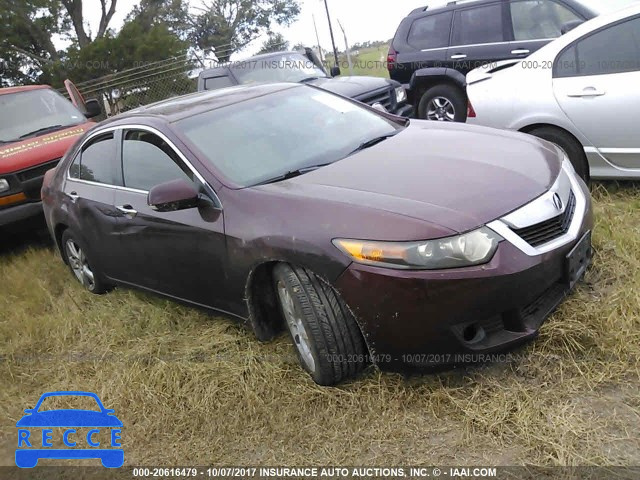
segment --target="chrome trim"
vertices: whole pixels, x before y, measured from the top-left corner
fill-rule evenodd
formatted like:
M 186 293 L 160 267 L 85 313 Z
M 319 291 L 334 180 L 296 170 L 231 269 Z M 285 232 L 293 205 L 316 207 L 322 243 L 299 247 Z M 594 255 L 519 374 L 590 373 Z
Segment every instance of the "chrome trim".
M 565 158 L 559 177 L 549 191 L 539 198 L 501 219 L 491 222 L 487 226 L 529 256 L 537 256 L 554 250 L 577 240 L 587 210 L 588 202 L 580 184 L 577 176 L 569 160 Z M 514 232 L 512 228 L 520 229 L 540 223 L 562 214 L 567 207 L 569 196 L 573 191 L 576 201 L 576 205 L 574 215 L 567 233 L 547 243 L 534 248 Z M 553 198 L 556 193 L 562 198 L 563 210 L 559 212 L 553 203 Z
M 119 186 L 97 182 L 84 180 L 71 177 L 67 176 L 66 180 L 77 183 L 108 188 L 115 190 L 131 192 L 136 193 L 148 195 L 148 191 Z
M 222 209 L 222 204 L 214 189 L 209 184 L 168 137 L 154 127 L 138 124 L 126 124 L 102 128 L 92 132 L 87 137 L 80 146 L 76 155 L 70 163 L 66 170 L 66 180 L 71 181 L 110 188 L 117 190 L 126 191 L 143 194 L 148 194 L 147 190 L 136 189 L 97 182 L 88 181 L 71 177 L 69 171 L 75 160 L 87 143 L 97 136 L 106 133 L 119 130 L 130 130 L 130 129 L 147 131 L 158 136 L 168 144 L 194 175 L 210 192 L 214 196 L 214 200 L 217 204 L 216 207 Z
M 446 47 L 440 47 L 428 49 L 422 49 L 421 52 L 435 51 L 444 50 L 454 48 L 459 48 L 474 47 L 491 45 L 514 44 L 518 44 L 538 42 L 546 41 L 550 42 L 551 41 L 556 40 L 555 36 L 554 38 L 533 39 L 527 40 L 516 41 L 516 40 L 509 41 L 495 42 L 481 43 L 477 44 L 459 45 L 454 45 Z M 486 63 L 491 63 L 490 61 Z

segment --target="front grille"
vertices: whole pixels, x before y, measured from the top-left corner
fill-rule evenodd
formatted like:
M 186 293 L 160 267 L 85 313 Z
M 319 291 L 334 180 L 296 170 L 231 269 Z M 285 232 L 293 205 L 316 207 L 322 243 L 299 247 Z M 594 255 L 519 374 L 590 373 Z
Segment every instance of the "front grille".
M 59 163 L 60 159 L 56 159 L 54 160 L 16 173 L 16 177 L 20 183 L 20 188 L 25 194 L 30 201 L 39 201 L 41 197 L 41 189 L 45 173 L 49 170 L 53 168 Z
M 44 176 L 47 171 L 55 167 L 59 162 L 60 158 L 54 160 L 36 167 L 30 168 L 17 173 L 17 176 L 20 182 L 24 182 L 32 179 Z
M 519 236 L 533 247 L 541 246 L 558 238 L 567 233 L 574 215 L 576 206 L 576 198 L 573 192 L 571 192 L 567 207 L 564 212 L 560 215 L 544 222 L 520 229 L 511 229 Z
M 390 111 L 392 108 L 392 89 L 387 89 L 387 90 L 376 92 L 372 94 L 361 96 L 358 100 L 371 106 L 377 103 L 379 103 L 383 106 Z

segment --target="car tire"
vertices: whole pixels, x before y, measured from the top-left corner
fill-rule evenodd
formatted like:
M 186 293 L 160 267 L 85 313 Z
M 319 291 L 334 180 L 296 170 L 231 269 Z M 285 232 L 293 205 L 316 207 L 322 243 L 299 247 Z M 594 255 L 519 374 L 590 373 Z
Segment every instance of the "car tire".
M 589 183 L 590 175 L 587 159 L 582 146 L 577 140 L 567 133 L 559 129 L 551 127 L 540 127 L 527 132 L 530 134 L 548 141 L 559 147 L 566 153 L 578 175 L 587 183 Z
M 273 277 L 276 294 L 285 323 L 292 339 L 302 367 L 308 372 L 316 383 L 327 386 L 334 385 L 359 373 L 367 365 L 368 356 L 363 337 L 353 316 L 336 291 L 327 283 L 306 269 L 281 263 L 274 268 Z
M 106 283 L 102 274 L 96 270 L 95 265 L 89 258 L 87 250 L 83 241 L 75 233 L 68 229 L 63 232 L 61 246 L 65 261 L 78 281 L 90 292 L 96 294 L 103 294 L 110 290 L 110 286 Z
M 418 107 L 418 116 L 420 119 L 440 121 L 465 122 L 467 118 L 467 102 L 465 94 L 457 87 L 450 85 L 438 85 L 428 89 L 421 97 Z

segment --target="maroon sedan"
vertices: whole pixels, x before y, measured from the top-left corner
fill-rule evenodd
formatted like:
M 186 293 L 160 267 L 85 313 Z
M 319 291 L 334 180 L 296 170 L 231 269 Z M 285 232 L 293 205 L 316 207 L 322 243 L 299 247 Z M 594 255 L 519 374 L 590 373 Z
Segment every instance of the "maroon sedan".
M 66 264 L 89 291 L 101 294 L 116 284 L 135 287 L 243 319 L 263 342 L 287 327 L 303 366 L 319 384 L 330 385 L 357 374 L 369 361 L 390 370 L 456 363 L 512 347 L 534 337 L 542 323 L 582 276 L 591 258 L 592 211 L 589 192 L 559 148 L 531 136 L 463 125 L 403 119 L 310 86 L 282 84 L 233 88 L 172 99 L 114 118 L 88 131 L 46 177 L 42 192 L 47 223 Z

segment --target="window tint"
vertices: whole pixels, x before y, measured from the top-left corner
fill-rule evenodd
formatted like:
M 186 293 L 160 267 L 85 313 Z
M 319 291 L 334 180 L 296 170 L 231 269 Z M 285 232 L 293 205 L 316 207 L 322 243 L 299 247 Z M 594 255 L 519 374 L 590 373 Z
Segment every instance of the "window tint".
M 193 174 L 187 169 L 174 151 L 164 140 L 152 133 L 140 130 L 130 130 L 125 133 L 123 138 L 122 157 L 124 183 L 126 187 L 148 191 L 155 186 L 172 180 L 183 179 L 193 182 Z
M 566 7 L 551 0 L 524 0 L 510 3 L 512 21 L 514 32 L 514 39 L 517 41 L 539 39 L 556 38 L 560 36 L 562 27 L 566 23 L 577 20 L 584 20 Z
M 479 44 L 505 41 L 502 22 L 502 4 L 493 4 L 475 8 L 462 10 L 457 11 L 455 15 L 453 40 L 452 45 L 462 45 Z
M 584 76 L 610 74 L 634 71 L 640 71 L 640 18 L 636 18 L 605 29 L 576 42 L 571 48 L 561 54 L 556 61 L 555 72 L 555 77 Z M 573 59 L 574 66 L 569 62 Z
M 449 43 L 450 30 L 451 26 L 452 12 L 446 12 L 439 14 L 425 17 L 415 20 L 411 27 L 408 37 L 408 43 L 415 48 L 426 49 L 447 47 Z
M 102 136 L 100 136 L 89 143 L 76 158 L 70 168 L 70 175 L 72 178 L 112 185 L 120 185 L 117 179 L 116 154 L 116 147 L 113 132 Z
M 214 90 L 232 86 L 234 85 L 229 77 L 230 76 L 226 76 L 211 77 L 205 79 L 205 90 Z

